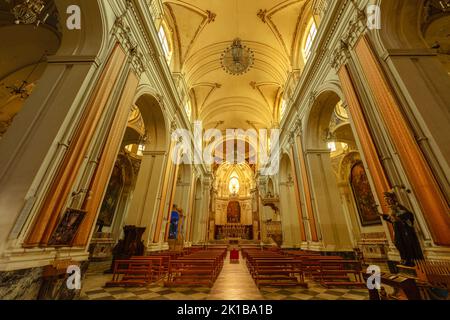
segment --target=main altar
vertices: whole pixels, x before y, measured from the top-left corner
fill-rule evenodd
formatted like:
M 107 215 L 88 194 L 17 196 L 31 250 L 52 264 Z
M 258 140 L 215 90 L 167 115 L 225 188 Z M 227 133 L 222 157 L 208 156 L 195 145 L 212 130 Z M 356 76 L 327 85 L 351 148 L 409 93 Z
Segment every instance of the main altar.
M 253 225 L 231 224 L 227 224 L 225 225 L 216 225 L 215 235 L 216 235 L 215 239 L 218 240 L 253 240 Z
M 211 208 L 208 235 L 209 241 L 213 241 L 232 244 L 259 240 L 258 191 L 255 184 L 254 173 L 254 168 L 247 163 L 237 164 L 232 164 L 226 163 L 215 168 L 216 175 L 211 196 Z
M 243 198 L 231 198 L 227 199 L 217 199 L 216 206 L 216 214 L 214 236 L 214 240 L 226 240 L 230 241 L 249 240 L 253 240 L 254 230 L 254 223 L 252 217 L 252 204 L 251 199 Z

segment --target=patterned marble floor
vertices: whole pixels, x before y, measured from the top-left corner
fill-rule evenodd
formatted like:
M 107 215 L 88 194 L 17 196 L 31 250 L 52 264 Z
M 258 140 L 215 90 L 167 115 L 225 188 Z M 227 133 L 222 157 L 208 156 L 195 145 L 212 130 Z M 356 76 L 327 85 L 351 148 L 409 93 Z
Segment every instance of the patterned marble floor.
M 208 297 L 208 300 L 264 300 L 264 298 L 261 294 L 251 276 L 244 262 L 241 260 L 239 264 L 231 264 L 228 259 L 225 263 L 222 271 L 215 283 Z
M 230 264 L 229 260 L 226 260 L 222 271 L 215 284 L 212 288 L 202 287 L 184 287 L 168 288 L 164 287 L 162 283 L 153 284 L 146 287 L 130 288 L 103 288 L 105 282 L 111 280 L 111 275 L 95 274 L 88 274 L 84 281 L 80 299 L 85 300 L 368 300 L 368 292 L 364 289 L 328 289 L 321 286 L 314 282 L 310 282 L 307 289 L 300 287 L 263 287 L 259 291 L 242 260 L 239 264 Z

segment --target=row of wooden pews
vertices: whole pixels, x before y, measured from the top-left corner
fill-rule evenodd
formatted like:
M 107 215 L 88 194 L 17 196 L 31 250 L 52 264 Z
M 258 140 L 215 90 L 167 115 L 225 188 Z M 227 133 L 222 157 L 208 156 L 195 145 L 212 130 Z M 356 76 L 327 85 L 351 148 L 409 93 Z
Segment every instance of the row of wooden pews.
M 247 266 L 253 278 L 258 286 L 266 285 L 275 286 L 306 286 L 305 276 L 317 282 L 326 287 L 344 286 L 347 287 L 364 287 L 365 283 L 363 278 L 361 262 L 357 260 L 349 260 L 339 256 L 323 256 L 316 252 L 271 250 L 243 249 L 243 256 L 246 260 Z
M 116 260 L 114 264 L 112 280 L 106 283 L 104 287 L 136 286 L 143 286 L 160 281 L 166 277 L 169 269 L 170 261 L 177 259 L 177 258 L 190 253 L 189 251 L 164 251 L 160 252 L 156 252 L 146 256 L 136 256 L 126 260 Z
M 301 260 L 303 269 L 306 276 L 326 287 L 334 287 L 338 286 L 353 287 L 365 287 L 366 285 L 363 277 L 361 260 L 345 259 L 341 256 L 336 255 L 328 256 L 324 256 L 317 252 L 299 251 L 286 251 L 285 254 L 296 257 L 296 259 Z
M 304 274 L 301 266 L 301 262 L 290 256 L 285 255 L 279 251 L 274 250 L 248 249 L 242 248 L 242 254 L 246 261 L 246 264 L 253 279 L 258 287 L 266 285 L 267 286 L 307 286 L 304 280 Z
M 197 286 L 205 286 L 212 287 L 223 267 L 227 252 L 227 248 L 220 249 L 216 248 L 209 250 L 200 250 L 176 259 L 169 262 L 169 267 L 167 280 L 165 282 L 165 286 L 169 287 L 182 285 Z

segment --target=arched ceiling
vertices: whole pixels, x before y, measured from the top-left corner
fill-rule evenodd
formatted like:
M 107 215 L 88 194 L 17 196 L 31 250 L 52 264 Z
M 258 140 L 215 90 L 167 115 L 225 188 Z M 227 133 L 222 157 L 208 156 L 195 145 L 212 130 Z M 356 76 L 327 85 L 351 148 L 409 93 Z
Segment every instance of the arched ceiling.
M 181 72 L 185 77 L 197 119 L 202 120 L 205 128 L 216 128 L 223 130 L 228 128 L 257 129 L 274 127 L 279 122 L 278 112 L 281 96 L 290 72 L 297 68 L 298 60 L 298 50 L 302 35 L 300 31 L 308 22 L 311 0 L 260 0 L 256 1 L 244 0 L 168 0 L 164 2 L 165 18 L 173 36 L 174 48 L 174 59 L 172 66 L 175 72 Z M 254 52 L 255 60 L 253 68 L 243 76 L 228 75 L 222 68 L 220 58 L 225 49 L 230 46 L 235 38 L 240 38 L 244 44 Z

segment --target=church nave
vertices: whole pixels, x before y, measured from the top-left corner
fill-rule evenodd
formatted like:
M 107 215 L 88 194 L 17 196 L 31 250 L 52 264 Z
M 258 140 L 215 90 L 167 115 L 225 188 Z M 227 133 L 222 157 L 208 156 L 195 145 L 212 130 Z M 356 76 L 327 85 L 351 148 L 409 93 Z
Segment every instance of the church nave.
M 204 287 L 191 287 L 187 286 L 175 288 L 167 288 L 161 283 L 139 288 L 106 288 L 102 285 L 110 279 L 110 275 L 104 275 L 97 270 L 87 275 L 85 280 L 86 284 L 81 294 L 80 299 L 85 300 L 107 300 L 114 299 L 119 300 L 123 299 L 138 300 L 250 300 L 369 300 L 367 289 L 359 289 L 355 288 L 351 289 L 335 288 L 328 289 L 312 281 L 308 281 L 308 288 L 298 287 L 274 287 L 264 286 L 258 289 L 249 273 L 244 261 L 240 260 L 239 263 L 230 263 L 229 256 L 225 262 L 224 267 L 217 280 L 212 288 Z
M 244 300 L 450 300 L 450 55 L 450 0 L 0 0 L 0 300 Z

